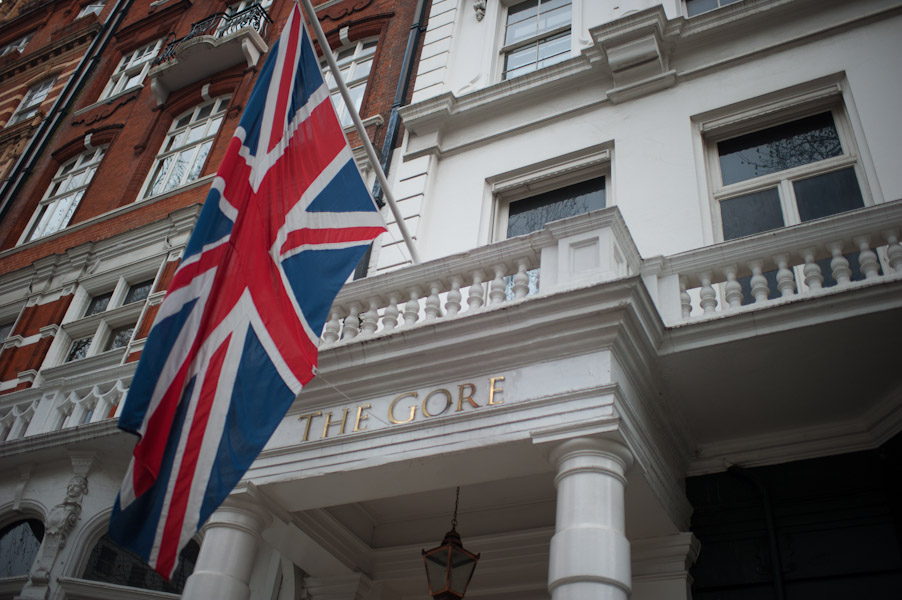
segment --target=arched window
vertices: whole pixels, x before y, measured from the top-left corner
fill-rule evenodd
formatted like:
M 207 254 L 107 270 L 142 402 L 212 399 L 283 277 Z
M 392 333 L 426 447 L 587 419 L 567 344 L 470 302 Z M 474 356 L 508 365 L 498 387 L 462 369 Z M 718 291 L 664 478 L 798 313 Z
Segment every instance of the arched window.
M 38 519 L 28 519 L 14 522 L 0 529 L 0 577 L 10 577 L 20 575 L 27 575 L 37 554 L 44 536 L 44 524 Z
M 199 551 L 199 544 L 192 539 L 180 552 L 176 570 L 171 580 L 167 582 L 136 555 L 115 544 L 106 533 L 93 548 L 83 575 L 82 579 L 97 581 L 162 592 L 181 593 L 187 579 L 193 571 Z

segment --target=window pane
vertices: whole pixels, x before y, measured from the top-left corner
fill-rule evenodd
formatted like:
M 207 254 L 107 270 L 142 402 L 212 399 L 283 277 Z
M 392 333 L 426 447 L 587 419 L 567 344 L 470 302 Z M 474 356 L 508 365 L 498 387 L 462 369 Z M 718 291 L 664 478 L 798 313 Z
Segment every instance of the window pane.
M 521 22 L 527 19 L 535 18 L 538 13 L 538 0 L 527 0 L 509 8 L 508 12 L 507 23 L 509 25 Z
M 603 208 L 605 207 L 605 189 L 604 178 L 597 178 L 521 200 L 512 202 L 509 209 L 507 237 L 513 237 L 542 229 L 549 222 Z
M 38 519 L 29 519 L 12 523 L 0 529 L 0 578 L 9 577 L 28 574 L 39 549 L 44 533 L 44 524 Z
M 864 206 L 854 169 L 851 167 L 841 170 L 797 181 L 793 184 L 801 221 L 803 222 L 860 208 Z
M 540 33 L 548 31 L 568 25 L 571 20 L 571 8 L 569 4 L 558 9 L 543 13 L 540 18 L 538 24 L 538 32 Z
M 125 305 L 140 301 L 145 299 L 149 296 L 153 282 L 153 280 L 152 279 L 132 285 L 129 289 L 122 304 Z
M 690 17 L 712 10 L 718 7 L 717 0 L 686 0 L 687 12 Z
M 85 358 L 93 337 L 87 337 L 73 342 L 69 352 L 64 362 L 68 362 Z
M 137 556 L 115 544 L 108 535 L 104 535 L 93 548 L 82 578 L 89 580 L 105 582 L 137 588 L 178 594 L 182 592 L 187 577 L 192 573 L 199 551 L 199 546 L 195 541 L 191 540 L 179 554 L 177 566 L 171 581 L 167 582 Z
M 5 341 L 9 336 L 13 328 L 14 324 L 13 322 L 6 323 L 0 324 L 0 342 Z
M 769 128 L 718 143 L 723 184 L 727 185 L 841 155 L 843 151 L 831 113 L 826 112 L 789 123 Z
M 134 330 L 134 326 L 126 326 L 111 331 L 109 340 L 107 344 L 107 350 L 117 349 L 126 346 L 131 338 Z
M 778 192 L 776 187 L 762 191 L 726 200 L 720 202 L 724 240 L 729 240 L 785 226 Z
M 106 311 L 112 296 L 112 291 L 107 293 L 92 297 L 91 301 L 84 315 L 88 316 Z

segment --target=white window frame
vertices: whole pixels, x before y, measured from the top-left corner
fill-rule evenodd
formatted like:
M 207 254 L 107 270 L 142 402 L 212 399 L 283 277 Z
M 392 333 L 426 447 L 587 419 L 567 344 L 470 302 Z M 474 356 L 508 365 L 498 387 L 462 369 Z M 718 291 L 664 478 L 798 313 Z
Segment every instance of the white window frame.
M 104 100 L 119 94 L 141 86 L 153 60 L 159 53 L 163 40 L 159 39 L 129 52 L 123 55 L 99 99 Z M 133 84 L 128 86 L 128 82 L 138 80 Z
M 608 144 L 573 153 L 553 160 L 519 169 L 492 177 L 487 180 L 492 198 L 493 208 L 490 241 L 498 241 L 507 239 L 508 218 L 510 205 L 518 201 L 534 197 L 543 193 L 593 179 L 605 178 L 605 208 L 614 205 L 611 181 L 611 160 L 612 150 Z
M 23 53 L 24 50 L 34 33 L 29 33 L 29 34 L 5 45 L 0 50 L 0 58 L 15 51 L 19 54 Z
M 875 202 L 870 190 L 862 159 L 842 96 L 840 84 L 831 84 L 774 101 L 761 103 L 750 108 L 703 122 L 700 127 L 703 138 L 707 179 L 711 196 L 713 228 L 716 242 L 724 242 L 721 201 L 777 187 L 785 227 L 801 224 L 793 182 L 851 167 L 855 173 L 864 206 L 872 206 Z M 842 155 L 723 186 L 717 143 L 723 141 L 825 112 L 831 113 L 843 151 Z
M 76 19 L 86 16 L 90 14 L 99 15 L 103 10 L 105 6 L 105 0 L 95 0 L 82 6 L 79 12 L 76 17 Z
M 570 39 L 569 48 L 567 52 L 542 60 L 557 59 L 552 62 L 536 67 L 530 71 L 524 71 L 521 75 L 529 73 L 566 60 L 571 56 L 573 47 L 573 20 L 576 0 L 570 0 L 571 14 L 570 20 L 566 26 L 562 25 L 546 31 L 539 32 L 535 35 L 509 44 L 505 43 L 508 26 L 507 20 L 510 9 L 528 0 L 509 1 L 509 0 L 504 3 L 504 9 L 500 17 L 499 54 L 499 64 L 498 71 L 500 75 L 499 79 L 504 80 L 508 79 L 506 68 L 507 56 L 521 49 L 568 34 Z M 538 65 L 538 60 L 531 64 Z M 540 2 L 547 2 L 550 0 L 540 0 Z
M 742 0 L 713 0 L 716 4 L 716 6 L 706 9 L 692 15 L 689 14 L 689 7 L 692 1 L 693 0 L 682 0 L 685 8 L 685 13 L 688 18 L 692 18 L 717 10 L 726 6 L 740 2 Z
M 16 110 L 10 118 L 7 124 L 9 126 L 16 124 L 32 117 L 37 113 L 40 107 L 46 99 L 55 84 L 56 78 L 52 77 L 43 80 L 31 86 L 26 93 Z
M 374 58 L 378 45 L 378 37 L 370 37 L 358 40 L 333 51 L 336 61 L 346 85 L 355 101 L 355 107 L 359 114 L 366 92 L 369 77 L 373 70 Z M 353 120 L 327 63 L 322 58 L 321 65 L 324 80 L 329 88 L 331 97 L 336 114 L 342 127 L 347 128 L 353 126 Z M 360 65 L 368 62 L 369 66 L 364 76 L 358 73 Z
M 89 187 L 105 153 L 106 146 L 85 151 L 60 165 L 56 173 L 21 237 L 20 244 L 31 242 L 64 230 L 68 225 L 88 187 Z M 57 222 L 53 223 L 53 214 L 58 216 Z
M 139 199 L 143 200 L 175 191 L 186 186 L 199 179 L 213 142 L 225 118 L 230 101 L 230 95 L 223 95 L 200 103 L 191 109 L 179 115 L 174 119 L 158 153 L 140 194 Z M 179 160 L 183 158 L 187 161 L 188 168 L 179 176 L 176 169 Z M 159 175 L 165 183 L 160 188 L 155 185 Z M 207 106 L 212 106 L 210 113 L 202 117 L 204 111 Z M 165 163 L 169 158 L 175 158 L 171 163 Z M 195 131 L 197 136 L 192 138 Z
M 119 278 L 113 286 L 108 285 L 101 287 L 103 282 L 95 282 L 79 288 L 61 328 L 60 344 L 58 359 L 52 361 L 51 367 L 57 364 L 75 364 L 93 357 L 106 355 L 119 360 L 128 355 L 130 345 L 134 341 L 138 323 L 156 284 L 156 273 L 143 273 Z M 147 282 L 151 282 L 147 296 L 140 300 L 125 304 L 125 299 L 131 288 Z M 109 347 L 112 342 L 112 336 L 115 331 L 125 327 L 133 327 L 128 341 L 123 345 L 116 348 Z M 110 293 L 111 297 L 105 309 L 90 315 L 86 314 L 93 299 Z M 76 342 L 87 338 L 91 339 L 84 357 L 69 360 L 69 356 Z

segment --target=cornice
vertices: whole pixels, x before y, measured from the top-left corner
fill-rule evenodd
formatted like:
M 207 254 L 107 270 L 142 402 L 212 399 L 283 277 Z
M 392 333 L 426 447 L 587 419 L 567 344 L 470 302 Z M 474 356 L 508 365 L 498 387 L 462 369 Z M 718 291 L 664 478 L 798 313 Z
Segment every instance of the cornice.
M 54 41 L 47 45 L 42 47 L 36 52 L 28 52 L 17 59 L 0 67 L 0 81 L 10 78 L 21 72 L 42 62 L 46 62 L 58 55 L 79 45 L 89 42 L 94 35 L 101 30 L 102 26 L 99 22 L 94 21 L 85 27 L 69 33 L 60 39 Z

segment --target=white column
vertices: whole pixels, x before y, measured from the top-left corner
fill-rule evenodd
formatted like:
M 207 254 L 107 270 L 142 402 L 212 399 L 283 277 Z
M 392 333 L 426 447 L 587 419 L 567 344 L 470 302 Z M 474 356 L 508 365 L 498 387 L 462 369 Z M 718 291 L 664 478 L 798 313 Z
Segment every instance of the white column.
M 625 535 L 625 475 L 633 461 L 632 453 L 623 445 L 613 440 L 589 438 L 577 438 L 564 442 L 553 450 L 550 457 L 556 469 L 557 505 L 555 533 L 550 544 L 549 585 L 553 600 L 625 600 L 629 597 L 631 584 L 630 547 Z
M 193 574 L 188 578 L 182 596 L 182 600 L 248 600 L 251 594 L 249 584 L 262 532 L 268 524 L 269 515 L 249 502 L 228 499 L 213 514 L 204 527 L 204 537 Z

